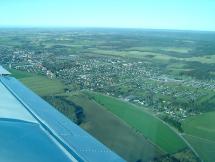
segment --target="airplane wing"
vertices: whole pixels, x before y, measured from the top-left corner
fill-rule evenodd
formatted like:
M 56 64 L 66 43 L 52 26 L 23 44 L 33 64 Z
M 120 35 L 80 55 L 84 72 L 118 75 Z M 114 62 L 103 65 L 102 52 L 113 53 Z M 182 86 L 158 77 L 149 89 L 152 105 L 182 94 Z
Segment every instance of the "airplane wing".
M 8 75 L 11 74 L 0 66 L 0 161 L 7 162 L 67 162 L 71 161 L 90 162 L 123 162 L 124 160 L 81 128 L 75 124 L 70 120 L 41 98 L 26 87 L 16 79 Z

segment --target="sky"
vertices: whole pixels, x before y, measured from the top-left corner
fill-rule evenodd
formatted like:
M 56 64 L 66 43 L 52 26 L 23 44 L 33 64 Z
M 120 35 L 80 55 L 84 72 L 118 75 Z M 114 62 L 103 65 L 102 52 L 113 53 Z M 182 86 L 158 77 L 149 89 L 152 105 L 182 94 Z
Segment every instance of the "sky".
M 0 0 L 0 27 L 101 27 L 124 28 L 170 29 L 189 30 L 198 30 L 215 31 L 215 0 Z

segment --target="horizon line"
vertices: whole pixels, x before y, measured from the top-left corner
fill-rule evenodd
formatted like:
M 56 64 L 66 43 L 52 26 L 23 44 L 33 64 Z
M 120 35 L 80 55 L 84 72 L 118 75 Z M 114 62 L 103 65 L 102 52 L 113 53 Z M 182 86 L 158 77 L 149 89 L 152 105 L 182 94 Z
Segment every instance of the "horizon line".
M 141 27 L 120 27 L 100 26 L 56 26 L 52 25 L 48 26 L 43 25 L 45 26 L 40 25 L 42 26 L 31 25 L 33 26 L 27 25 L 0 25 L 0 29 L 117 29 L 140 30 L 146 30 L 169 31 L 182 31 L 199 32 L 215 32 L 215 30 L 197 29 L 191 29 L 169 28 L 153 28 Z

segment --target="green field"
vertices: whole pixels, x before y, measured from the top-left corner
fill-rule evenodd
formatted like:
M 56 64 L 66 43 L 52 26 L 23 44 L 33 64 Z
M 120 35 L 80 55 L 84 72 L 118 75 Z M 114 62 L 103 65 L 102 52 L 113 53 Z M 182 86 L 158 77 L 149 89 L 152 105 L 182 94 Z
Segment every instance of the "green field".
M 152 51 L 152 49 L 156 50 L 156 47 L 150 48 L 142 48 L 134 47 L 130 49 L 125 51 L 108 50 L 92 49 L 91 48 L 91 52 L 96 54 L 103 55 L 107 55 L 118 56 L 134 58 L 148 58 L 148 55 L 154 61 L 170 61 L 171 59 L 176 61 L 185 61 L 186 63 L 193 62 L 197 62 L 205 64 L 214 64 L 215 62 L 215 55 L 208 55 L 200 56 L 196 57 L 194 56 L 187 58 L 180 58 L 173 56 L 172 56 L 165 54 L 165 51 L 183 53 L 185 53 L 189 51 L 189 49 L 183 48 L 159 48 L 164 51 L 160 52 Z
M 30 77 L 32 77 L 36 75 L 37 74 L 30 73 L 23 71 L 12 69 L 9 70 L 13 77 L 15 77 L 17 79 L 25 78 Z
M 174 153 L 185 148 L 187 146 L 184 142 L 176 133 L 160 120 L 144 110 L 130 104 L 114 98 L 112 97 L 102 95 L 98 93 L 89 93 L 87 94 L 97 102 L 102 105 L 129 125 L 136 130 L 141 133 L 153 143 L 160 147 L 160 148 L 166 152 L 170 153 Z
M 209 162 L 214 160 L 215 158 L 215 112 L 208 112 L 210 113 L 205 113 L 197 116 L 191 117 L 187 119 L 184 121 L 182 126 L 185 133 L 186 133 L 185 137 L 191 144 L 198 153 L 203 160 Z
M 138 160 L 149 161 L 155 157 L 159 157 L 164 154 L 161 150 L 152 144 L 143 136 L 130 127 L 128 125 L 103 107 L 92 100 L 89 100 L 87 96 L 80 93 L 67 97 L 78 105 L 80 105 L 84 110 L 85 117 L 84 121 L 81 125 L 81 127 L 88 131 L 91 134 L 103 143 L 120 155 L 128 161 L 135 162 Z M 128 145 L 130 147 L 124 147 Z
M 54 79 L 52 80 L 47 78 L 47 77 L 39 75 L 26 72 L 15 70 L 10 70 L 10 71 L 14 77 L 18 79 L 24 84 L 32 90 L 41 96 L 46 96 L 55 94 L 64 92 L 64 85 L 59 81 Z
M 163 54 L 155 52 L 145 52 L 136 50 L 130 51 L 123 51 L 109 50 L 105 50 L 91 49 L 93 53 L 101 55 L 107 55 L 118 56 L 134 58 L 147 58 L 148 56 L 152 56 L 153 58 L 153 59 L 157 60 L 161 60 L 165 61 L 175 58 L 175 57 L 170 56 Z

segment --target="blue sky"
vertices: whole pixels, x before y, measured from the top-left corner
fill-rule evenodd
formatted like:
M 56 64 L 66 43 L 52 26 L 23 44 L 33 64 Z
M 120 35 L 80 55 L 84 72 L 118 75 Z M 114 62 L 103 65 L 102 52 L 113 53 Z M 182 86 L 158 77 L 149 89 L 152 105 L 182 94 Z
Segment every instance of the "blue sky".
M 9 26 L 46 27 L 108 27 L 131 28 L 142 28 L 165 29 L 176 29 L 199 30 L 210 30 L 215 31 L 215 0 L 0 0 L 0 26 L 6 27 Z

